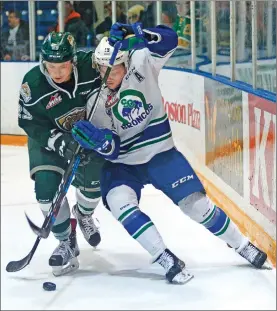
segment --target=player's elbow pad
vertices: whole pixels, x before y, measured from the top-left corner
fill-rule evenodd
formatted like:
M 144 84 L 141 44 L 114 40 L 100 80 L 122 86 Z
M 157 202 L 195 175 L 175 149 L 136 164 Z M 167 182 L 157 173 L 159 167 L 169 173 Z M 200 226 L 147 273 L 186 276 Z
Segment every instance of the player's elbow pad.
M 148 49 L 153 53 L 156 53 L 163 56 L 167 54 L 170 51 L 176 48 L 178 44 L 178 37 L 176 32 L 172 29 L 166 26 L 162 25 L 158 25 L 157 27 L 153 28 L 148 28 L 144 30 L 145 36 L 146 37 L 148 41 L 148 46 L 147 44 Z

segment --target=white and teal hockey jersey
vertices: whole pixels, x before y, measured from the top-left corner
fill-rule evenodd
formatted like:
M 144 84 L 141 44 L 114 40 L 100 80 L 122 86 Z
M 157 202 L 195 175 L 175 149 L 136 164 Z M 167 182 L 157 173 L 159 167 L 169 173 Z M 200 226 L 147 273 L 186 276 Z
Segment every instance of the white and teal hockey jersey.
M 138 164 L 147 163 L 155 154 L 171 149 L 174 145 L 168 118 L 163 105 L 161 92 L 158 85 L 158 76 L 161 69 L 176 47 L 171 37 L 171 44 L 166 44 L 160 35 L 160 42 L 153 44 L 148 44 L 149 48 L 132 51 L 130 54 L 130 61 L 128 70 L 123 80 L 120 88 L 117 92 L 113 92 L 106 88 L 101 92 L 98 105 L 92 120 L 93 125 L 100 128 L 106 128 L 110 129 L 118 135 L 120 139 L 120 147 L 118 157 L 110 161 L 133 165 Z M 88 103 L 88 110 L 94 104 L 96 93 L 90 99 Z M 160 46 L 159 52 L 154 53 L 157 49 L 151 47 L 163 43 L 163 47 Z M 150 30 L 155 31 L 156 27 Z

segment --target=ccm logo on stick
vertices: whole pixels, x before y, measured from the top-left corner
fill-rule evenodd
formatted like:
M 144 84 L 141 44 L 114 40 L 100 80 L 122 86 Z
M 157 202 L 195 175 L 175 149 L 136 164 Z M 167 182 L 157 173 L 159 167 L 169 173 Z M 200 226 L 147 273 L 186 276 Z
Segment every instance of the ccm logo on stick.
M 179 184 L 181 184 L 194 178 L 194 175 L 191 175 L 183 177 L 182 178 L 172 184 L 172 188 L 176 188 L 175 187 L 179 186 Z

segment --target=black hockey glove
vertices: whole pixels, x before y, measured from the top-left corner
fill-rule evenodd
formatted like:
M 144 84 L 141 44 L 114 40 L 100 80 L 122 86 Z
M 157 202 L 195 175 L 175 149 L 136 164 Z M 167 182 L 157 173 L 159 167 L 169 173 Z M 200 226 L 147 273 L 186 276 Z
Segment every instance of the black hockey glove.
M 54 145 L 53 143 L 54 149 L 52 149 L 67 161 L 71 160 L 78 145 L 78 144 L 74 139 L 70 133 L 61 133 L 57 134 L 56 133 L 57 138 L 54 141 Z M 90 162 L 91 158 L 90 155 L 93 151 L 87 150 L 81 153 L 81 159 L 80 166 L 82 166 L 86 165 Z

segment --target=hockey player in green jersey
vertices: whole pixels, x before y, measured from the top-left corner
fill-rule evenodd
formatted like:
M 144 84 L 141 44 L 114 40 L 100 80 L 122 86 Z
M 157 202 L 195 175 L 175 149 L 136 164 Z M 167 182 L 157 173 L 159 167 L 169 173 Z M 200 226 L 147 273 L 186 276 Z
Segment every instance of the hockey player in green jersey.
M 86 117 L 86 103 L 90 97 L 99 90 L 101 80 L 99 74 L 92 67 L 91 52 L 86 53 L 82 51 L 76 52 L 76 44 L 73 36 L 69 33 L 58 33 L 52 32 L 46 38 L 42 46 L 39 65 L 30 70 L 24 77 L 20 92 L 18 121 L 21 128 L 27 133 L 30 170 L 30 176 L 35 182 L 35 188 L 36 198 L 43 213 L 46 217 L 59 185 L 63 174 L 77 144 L 72 137 L 71 130 L 74 123 Z M 99 231 L 94 222 L 92 215 L 100 199 L 100 186 L 99 177 L 104 160 L 94 152 L 86 154 L 79 167 L 72 184 L 76 187 L 76 196 L 77 202 L 72 211 L 77 220 L 83 234 L 88 243 L 94 247 L 98 245 L 101 239 Z M 53 267 L 53 274 L 57 276 L 77 269 L 79 265 L 77 258 L 79 250 L 76 238 L 76 219 L 70 219 L 70 210 L 68 202 L 65 197 L 52 230 L 53 234 L 60 242 L 49 260 L 49 265 Z

